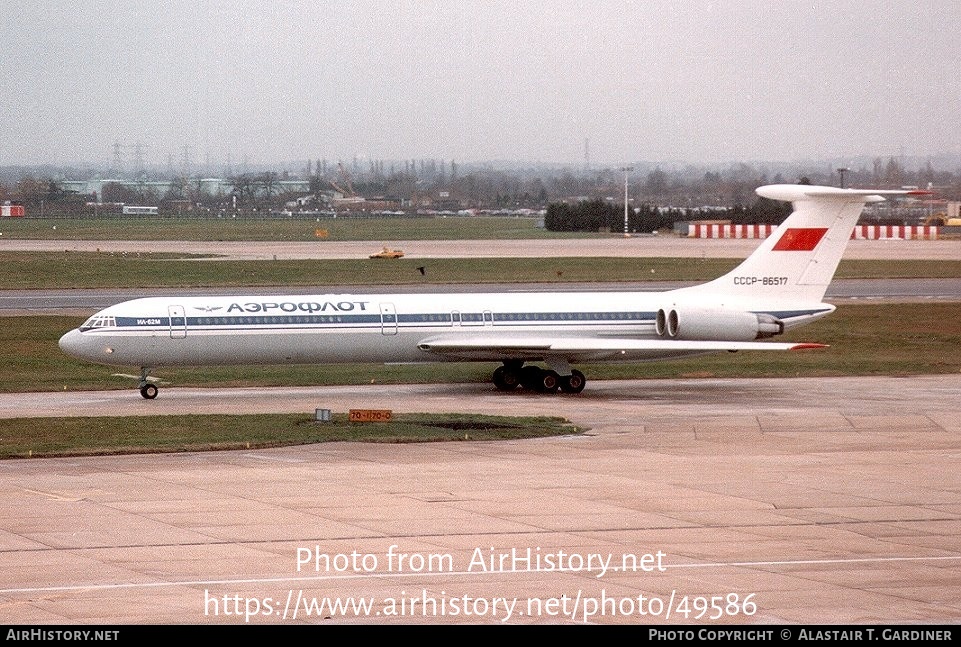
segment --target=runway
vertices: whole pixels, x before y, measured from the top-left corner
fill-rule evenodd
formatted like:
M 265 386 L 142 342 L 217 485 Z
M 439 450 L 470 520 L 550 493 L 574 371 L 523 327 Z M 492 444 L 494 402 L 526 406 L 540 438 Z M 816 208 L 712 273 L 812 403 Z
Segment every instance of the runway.
M 139 415 L 149 413 L 345 410 L 353 405 L 399 411 L 471 411 L 517 415 L 558 414 L 590 429 L 582 435 L 529 441 L 439 443 L 423 445 L 324 444 L 270 450 L 0 461 L 0 614 L 9 623 L 491 623 L 687 623 L 716 626 L 738 623 L 952 623 L 961 619 L 957 590 L 961 568 L 961 375 L 899 378 L 593 381 L 580 397 L 497 393 L 487 385 L 381 385 L 292 389 L 165 389 L 160 399 L 148 402 L 131 392 L 0 394 L 0 415 Z

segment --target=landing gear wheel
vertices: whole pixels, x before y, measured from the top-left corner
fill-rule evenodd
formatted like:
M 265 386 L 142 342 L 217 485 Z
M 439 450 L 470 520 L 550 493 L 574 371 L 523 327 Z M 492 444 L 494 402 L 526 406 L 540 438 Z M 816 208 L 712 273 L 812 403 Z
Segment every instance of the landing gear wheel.
M 541 373 L 539 385 L 539 391 L 543 393 L 553 393 L 557 391 L 561 383 L 561 378 L 558 373 L 552 370 L 546 370 Z
M 503 366 L 496 368 L 493 374 L 493 383 L 498 390 L 505 391 L 513 391 L 520 383 L 520 374 L 518 370 L 511 366 Z
M 577 370 L 572 370 L 571 375 L 560 378 L 560 388 L 564 393 L 575 394 L 580 393 L 585 387 L 586 383 L 586 379 L 583 373 Z
M 527 365 L 522 368 L 520 372 L 520 384 L 526 389 L 534 391 L 540 391 L 542 387 L 541 383 L 544 370 L 536 366 L 532 365 Z
M 147 384 L 140 386 L 140 393 L 144 399 L 153 399 L 157 397 L 159 390 L 157 386 L 153 384 Z

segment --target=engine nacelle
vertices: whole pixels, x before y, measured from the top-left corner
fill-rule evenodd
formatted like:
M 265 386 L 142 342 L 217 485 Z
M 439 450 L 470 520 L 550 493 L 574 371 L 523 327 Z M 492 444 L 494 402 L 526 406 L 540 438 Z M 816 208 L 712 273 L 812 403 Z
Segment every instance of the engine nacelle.
M 784 323 L 769 314 L 721 309 L 683 308 L 659 309 L 656 315 L 655 332 L 660 337 L 682 340 L 721 341 L 748 341 L 770 337 L 784 333 Z

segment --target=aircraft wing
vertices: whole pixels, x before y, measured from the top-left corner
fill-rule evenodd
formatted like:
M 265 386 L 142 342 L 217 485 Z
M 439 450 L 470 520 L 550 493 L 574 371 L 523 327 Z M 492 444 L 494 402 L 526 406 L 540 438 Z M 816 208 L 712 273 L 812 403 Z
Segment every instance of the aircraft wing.
M 623 355 L 633 358 L 656 358 L 722 351 L 759 350 L 771 351 L 803 350 L 828 347 L 822 344 L 725 341 L 700 341 L 591 337 L 503 337 L 495 336 L 457 337 L 456 336 L 427 338 L 417 345 L 422 351 L 451 358 L 464 359 L 490 358 L 496 360 L 505 358 L 514 359 L 528 359 L 544 357 L 562 357 L 571 361 L 607 358 Z

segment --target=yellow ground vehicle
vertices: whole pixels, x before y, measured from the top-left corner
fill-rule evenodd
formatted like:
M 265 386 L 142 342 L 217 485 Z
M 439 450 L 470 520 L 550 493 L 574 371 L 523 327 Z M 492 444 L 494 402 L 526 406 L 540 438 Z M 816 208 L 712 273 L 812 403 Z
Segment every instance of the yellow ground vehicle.
M 382 258 L 389 259 L 396 258 L 400 258 L 404 256 L 404 252 L 402 250 L 389 248 L 391 247 L 384 246 L 381 251 L 370 255 L 369 258 L 373 259 Z
M 927 226 L 961 226 L 961 202 L 947 202 L 947 212 L 939 212 L 927 217 L 922 223 Z
M 961 218 L 948 218 L 946 214 L 942 213 L 938 213 L 928 217 L 922 222 L 926 226 L 961 226 Z

